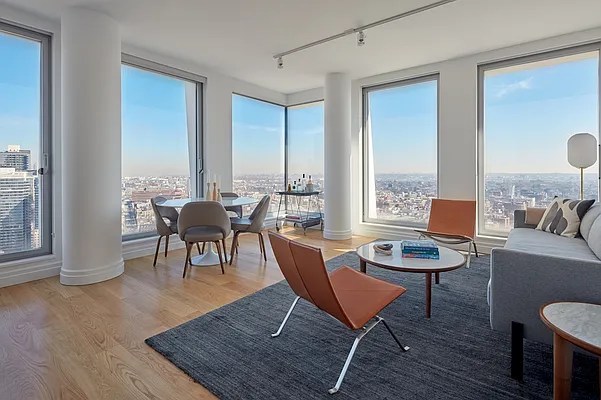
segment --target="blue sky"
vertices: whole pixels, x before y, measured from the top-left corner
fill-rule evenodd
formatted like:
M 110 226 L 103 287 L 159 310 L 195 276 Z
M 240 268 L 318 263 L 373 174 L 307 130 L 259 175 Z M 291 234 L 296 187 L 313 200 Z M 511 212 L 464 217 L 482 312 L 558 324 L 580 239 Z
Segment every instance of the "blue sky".
M 487 76 L 485 81 L 486 127 L 486 172 L 576 172 L 566 161 L 566 141 L 572 133 L 583 131 L 598 135 L 598 58 L 589 58 L 565 63 L 509 70 Z M 185 103 L 185 81 L 129 67 L 123 67 L 123 172 L 125 176 L 148 175 L 175 175 L 188 174 L 188 148 Z M 370 93 L 370 105 L 376 173 L 432 173 L 436 171 L 436 85 L 434 81 Z M 39 88 L 40 48 L 39 43 L 0 33 L 0 100 L 0 150 L 4 150 L 10 143 L 32 150 L 34 164 L 39 158 Z M 283 151 L 284 109 L 279 106 L 239 96 L 232 95 L 234 174 L 257 173 L 283 173 L 284 155 Z M 290 169 L 292 173 L 323 174 L 323 105 L 319 103 L 310 107 L 291 108 L 289 112 L 290 150 Z

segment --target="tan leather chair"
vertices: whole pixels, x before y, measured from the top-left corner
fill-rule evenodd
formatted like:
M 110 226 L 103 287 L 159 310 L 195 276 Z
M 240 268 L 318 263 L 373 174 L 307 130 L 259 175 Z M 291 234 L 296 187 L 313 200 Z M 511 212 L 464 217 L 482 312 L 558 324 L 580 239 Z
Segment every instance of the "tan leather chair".
M 186 204 L 181 210 L 178 221 L 178 230 L 180 239 L 186 243 L 186 259 L 183 274 L 184 279 L 189 262 L 191 266 L 190 254 L 193 244 L 211 242 L 215 243 L 219 257 L 222 273 L 225 273 L 223 261 L 227 254 L 225 239 L 231 232 L 231 227 L 230 220 L 225 209 L 219 202 L 209 201 L 191 202 Z M 223 256 L 220 243 L 221 242 L 223 246 Z
M 309 302 L 338 320 L 352 330 L 362 330 L 356 338 L 352 346 L 340 375 L 334 387 L 328 390 L 331 395 L 339 390 L 360 340 L 381 321 L 404 353 L 410 348 L 401 344 L 384 319 L 377 314 L 406 291 L 403 287 L 369 276 L 349 267 L 344 266 L 330 273 L 327 272 L 321 250 L 292 241 L 276 233 L 269 232 L 269 238 L 276 258 L 282 272 L 290 286 L 297 296 L 276 333 L 272 334 L 272 338 L 280 335 L 300 297 Z M 370 325 L 365 326 L 371 319 L 376 319 Z
M 471 259 L 472 245 L 477 258 L 478 254 L 475 241 L 476 217 L 476 201 L 468 200 L 433 199 L 432 202 L 428 226 L 427 230 L 415 230 L 420 234 L 420 238 L 426 237 L 444 244 L 454 245 L 469 243 L 466 267 L 469 268 Z M 439 283 L 439 277 L 436 273 L 436 283 Z
M 267 261 L 264 239 L 262 235 L 262 230 L 265 218 L 269 210 L 270 200 L 270 195 L 265 195 L 260 201 L 248 218 L 231 218 L 231 226 L 234 233 L 231 250 L 230 264 L 231 266 L 235 252 L 237 252 L 238 242 L 238 238 L 241 233 L 254 233 L 258 235 L 259 241 L 260 251 L 263 255 L 265 261 Z
M 243 216 L 243 210 L 242 206 L 227 206 L 225 207 L 226 211 L 235 213 L 237 217 L 242 218 Z M 230 199 L 234 199 L 239 197 L 239 195 L 233 192 L 221 192 L 221 195 L 223 199 L 229 198 Z
M 177 224 L 179 213 L 174 208 L 157 205 L 157 203 L 161 203 L 167 200 L 165 197 L 157 196 L 150 199 L 155 218 L 156 230 L 159 235 L 156 248 L 153 264 L 154 267 L 156 264 L 162 238 L 166 236 L 165 250 L 164 254 L 166 258 L 168 253 L 169 237 L 174 234 L 178 234 Z

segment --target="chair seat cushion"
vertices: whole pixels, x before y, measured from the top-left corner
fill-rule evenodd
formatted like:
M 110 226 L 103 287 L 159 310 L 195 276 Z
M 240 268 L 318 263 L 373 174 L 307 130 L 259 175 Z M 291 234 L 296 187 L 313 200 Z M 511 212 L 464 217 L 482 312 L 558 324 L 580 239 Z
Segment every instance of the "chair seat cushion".
M 237 231 L 244 231 L 248 229 L 252 223 L 252 222 L 253 221 L 248 218 L 240 218 L 237 217 L 229 219 L 231 220 L 231 224 L 232 230 Z
M 407 290 L 400 286 L 369 276 L 347 266 L 343 266 L 330 274 L 330 280 L 335 293 L 340 303 L 348 317 L 354 329 L 359 329 L 362 327 L 379 312 Z
M 215 241 L 225 239 L 221 228 L 214 226 L 198 226 L 196 227 L 191 227 L 186 230 L 184 234 L 183 240 L 187 242 L 196 242 Z

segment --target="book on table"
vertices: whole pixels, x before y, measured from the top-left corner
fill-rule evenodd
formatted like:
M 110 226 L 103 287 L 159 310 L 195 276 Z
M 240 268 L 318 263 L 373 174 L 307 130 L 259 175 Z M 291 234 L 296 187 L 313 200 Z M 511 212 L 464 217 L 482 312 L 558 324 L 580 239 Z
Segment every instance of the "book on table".
M 419 240 L 417 241 L 405 240 L 401 242 L 401 247 L 402 257 L 407 258 L 435 259 L 439 259 L 440 258 L 438 246 L 433 240 Z

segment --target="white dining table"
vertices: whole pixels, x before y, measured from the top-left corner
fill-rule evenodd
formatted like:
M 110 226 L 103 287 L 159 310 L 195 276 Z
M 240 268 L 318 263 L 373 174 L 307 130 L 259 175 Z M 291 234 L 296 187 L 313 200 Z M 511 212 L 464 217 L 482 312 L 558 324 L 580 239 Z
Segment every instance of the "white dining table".
M 204 253 L 200 255 L 191 258 L 191 262 L 193 266 L 201 267 L 206 266 L 211 266 L 220 264 L 219 257 L 217 253 L 213 250 L 212 242 L 208 242 Z M 239 197 L 235 198 L 231 197 L 227 197 L 222 199 L 221 203 L 224 207 L 241 206 L 251 205 L 260 202 L 256 199 L 247 197 Z M 181 199 L 170 199 L 156 204 L 160 206 L 178 208 L 182 208 L 187 204 L 193 202 L 201 202 L 208 201 L 204 198 L 183 198 Z M 229 262 L 230 255 L 227 255 L 224 260 L 224 263 Z

